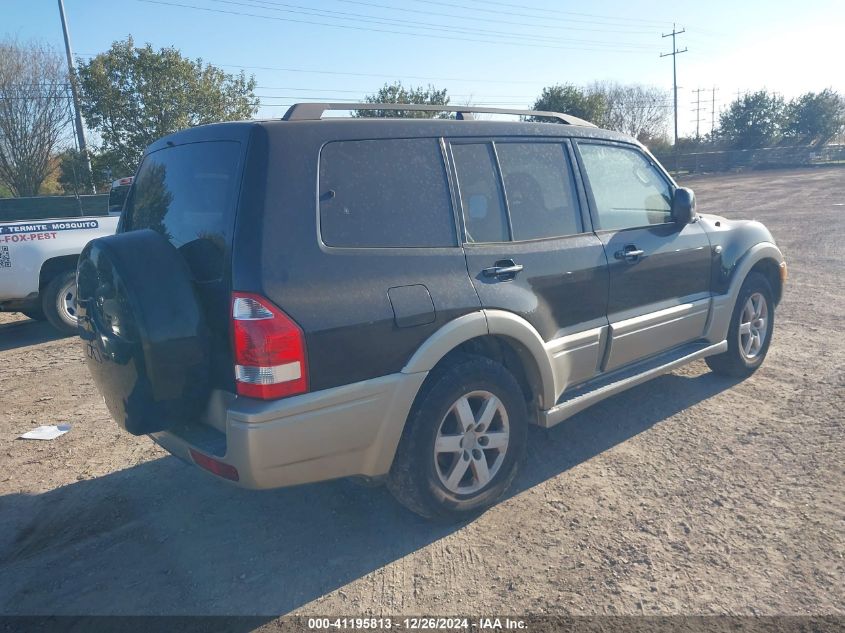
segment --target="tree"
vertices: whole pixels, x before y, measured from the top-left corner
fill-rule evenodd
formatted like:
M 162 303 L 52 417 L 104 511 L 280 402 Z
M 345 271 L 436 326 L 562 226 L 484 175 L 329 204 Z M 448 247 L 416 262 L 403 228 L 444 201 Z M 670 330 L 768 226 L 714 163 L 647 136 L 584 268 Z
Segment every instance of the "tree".
M 719 135 L 736 147 L 744 149 L 764 147 L 779 137 L 783 133 L 786 120 L 786 108 L 783 98 L 775 94 L 763 90 L 748 94 L 732 102 L 727 110 L 720 115 L 720 124 Z
M 618 131 L 632 136 L 645 143 L 654 139 L 660 139 L 665 136 L 670 112 L 668 105 L 669 96 L 667 91 L 657 87 L 638 84 L 629 84 L 625 85 L 613 82 L 596 82 L 587 89 L 586 94 L 603 103 L 604 107 L 602 113 L 593 121 L 601 127 Z
M 48 46 L 36 42 L 21 44 L 14 40 L 0 41 L 0 182 L 15 196 L 36 196 L 44 182 L 56 167 L 51 158 L 67 129 L 70 117 L 67 89 L 67 73 L 61 56 Z
M 543 88 L 542 92 L 533 105 L 534 110 L 558 112 L 565 113 L 592 122 L 600 121 L 604 115 L 606 108 L 604 95 L 597 93 L 590 93 L 572 84 L 558 84 L 553 86 Z
M 449 100 L 446 89 L 439 90 L 431 85 L 424 87 L 404 87 L 400 80 L 391 84 L 385 84 L 377 93 L 366 96 L 364 100 L 367 103 L 412 104 L 427 105 L 449 105 Z M 441 112 L 430 112 L 391 110 L 357 110 L 353 113 L 355 117 L 404 118 L 431 118 L 449 116 Z
M 845 99 L 837 92 L 831 89 L 826 89 L 819 93 L 808 92 L 791 101 L 787 107 L 787 124 L 786 133 L 797 138 L 806 143 L 810 143 L 820 146 L 828 142 L 845 129 Z
M 155 51 L 149 43 L 137 49 L 131 36 L 124 41 L 114 42 L 110 49 L 87 62 L 79 61 L 78 75 L 81 94 L 81 110 L 87 122 L 102 138 L 102 149 L 112 162 L 109 166 L 114 174 L 124 175 L 134 173 L 145 148 L 156 139 L 184 128 L 213 122 L 251 118 L 257 110 L 259 102 L 254 93 L 256 83 L 254 77 L 247 78 L 243 72 L 237 75 L 229 74 L 212 65 L 183 57 L 177 49 L 170 47 Z
M 59 163 L 58 183 L 66 193 L 88 193 L 88 188 L 84 185 L 88 184 L 86 176 L 88 165 L 80 151 L 73 149 L 68 149 L 57 156 Z M 120 177 L 131 175 L 131 173 L 113 173 L 110 164 L 117 162 L 112 155 L 100 152 L 94 153 L 89 152 L 88 156 L 90 163 L 94 186 L 98 192 L 109 191 L 112 181 Z

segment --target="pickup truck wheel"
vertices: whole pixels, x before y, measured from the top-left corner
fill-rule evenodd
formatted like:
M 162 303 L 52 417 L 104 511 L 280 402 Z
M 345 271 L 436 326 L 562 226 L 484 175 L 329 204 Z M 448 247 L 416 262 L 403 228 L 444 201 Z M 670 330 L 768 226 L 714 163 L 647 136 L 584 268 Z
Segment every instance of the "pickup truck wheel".
M 462 520 L 473 516 L 501 499 L 515 478 L 526 445 L 527 412 L 523 394 L 515 378 L 501 365 L 487 358 L 467 357 L 430 376 L 411 411 L 387 482 L 388 488 L 401 503 L 423 517 L 441 520 Z
M 47 285 L 42 294 L 42 309 L 46 318 L 54 328 L 65 334 L 77 334 L 76 301 L 76 271 L 66 271 L 55 276 Z
M 738 378 L 748 377 L 763 363 L 769 347 L 774 327 L 774 304 L 773 293 L 767 279 L 761 274 L 755 272 L 749 274 L 742 286 L 732 315 L 728 336 L 728 350 L 724 353 L 706 358 L 707 365 L 716 373 Z

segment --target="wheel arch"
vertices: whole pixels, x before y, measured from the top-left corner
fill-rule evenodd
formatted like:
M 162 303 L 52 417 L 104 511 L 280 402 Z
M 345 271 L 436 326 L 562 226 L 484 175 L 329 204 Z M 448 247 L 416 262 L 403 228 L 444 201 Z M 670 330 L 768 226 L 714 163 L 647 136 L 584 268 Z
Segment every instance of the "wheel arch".
M 481 310 L 458 318 L 445 325 L 427 339 L 403 368 L 402 373 L 429 372 L 443 362 L 447 362 L 456 355 L 467 353 L 489 357 L 503 364 L 514 374 L 533 408 L 548 408 L 554 405 L 554 372 L 540 335 L 530 323 L 515 314 L 498 310 Z
M 70 270 L 75 270 L 78 262 L 79 255 L 64 255 L 51 258 L 45 261 L 40 268 L 39 277 L 39 292 L 43 291 L 44 287 L 57 275 Z
M 783 282 L 781 278 L 780 268 L 781 264 L 772 257 L 765 257 L 756 262 L 751 268 L 748 273 L 757 272 L 763 275 L 767 280 L 772 289 L 774 295 L 775 305 L 779 304 L 782 298 L 783 288 Z
M 780 275 L 781 265 L 785 262 L 782 253 L 774 243 L 768 242 L 761 242 L 753 246 L 738 260 L 731 273 L 730 282 L 726 293 L 714 297 L 710 320 L 705 337 L 711 342 L 716 343 L 726 339 L 730 325 L 731 316 L 742 285 L 747 277 L 752 272 L 760 272 L 766 276 L 770 283 L 775 282 L 772 287 L 775 297 L 775 304 L 779 303 L 783 292 L 783 286 Z

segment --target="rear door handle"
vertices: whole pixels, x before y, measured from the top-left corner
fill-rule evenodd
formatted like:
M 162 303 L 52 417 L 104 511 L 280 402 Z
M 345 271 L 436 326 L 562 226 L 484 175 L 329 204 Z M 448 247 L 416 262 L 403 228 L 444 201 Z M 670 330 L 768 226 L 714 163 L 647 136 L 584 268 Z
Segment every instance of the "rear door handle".
M 520 264 L 516 264 L 511 260 L 504 260 L 496 262 L 495 266 L 483 269 L 482 273 L 486 277 L 494 277 L 501 280 L 512 279 L 525 268 Z
M 631 244 L 632 245 L 627 245 L 621 250 L 616 252 L 615 255 L 617 259 L 624 259 L 629 262 L 634 262 L 638 261 L 640 257 L 644 255 L 644 251 L 642 249 L 638 249 L 635 245 Z

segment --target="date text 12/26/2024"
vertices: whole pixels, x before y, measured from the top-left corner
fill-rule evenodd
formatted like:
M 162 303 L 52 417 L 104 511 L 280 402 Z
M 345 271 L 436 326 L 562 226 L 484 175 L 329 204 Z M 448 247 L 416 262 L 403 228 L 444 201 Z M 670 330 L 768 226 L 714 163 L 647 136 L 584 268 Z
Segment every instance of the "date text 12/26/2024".
M 485 617 L 474 619 L 458 617 L 451 618 L 445 617 L 424 617 L 392 618 L 383 617 L 359 618 L 308 618 L 308 629 L 318 631 L 341 630 L 386 630 L 390 629 L 405 630 L 460 630 L 485 631 L 527 630 L 525 620 L 511 618 Z

